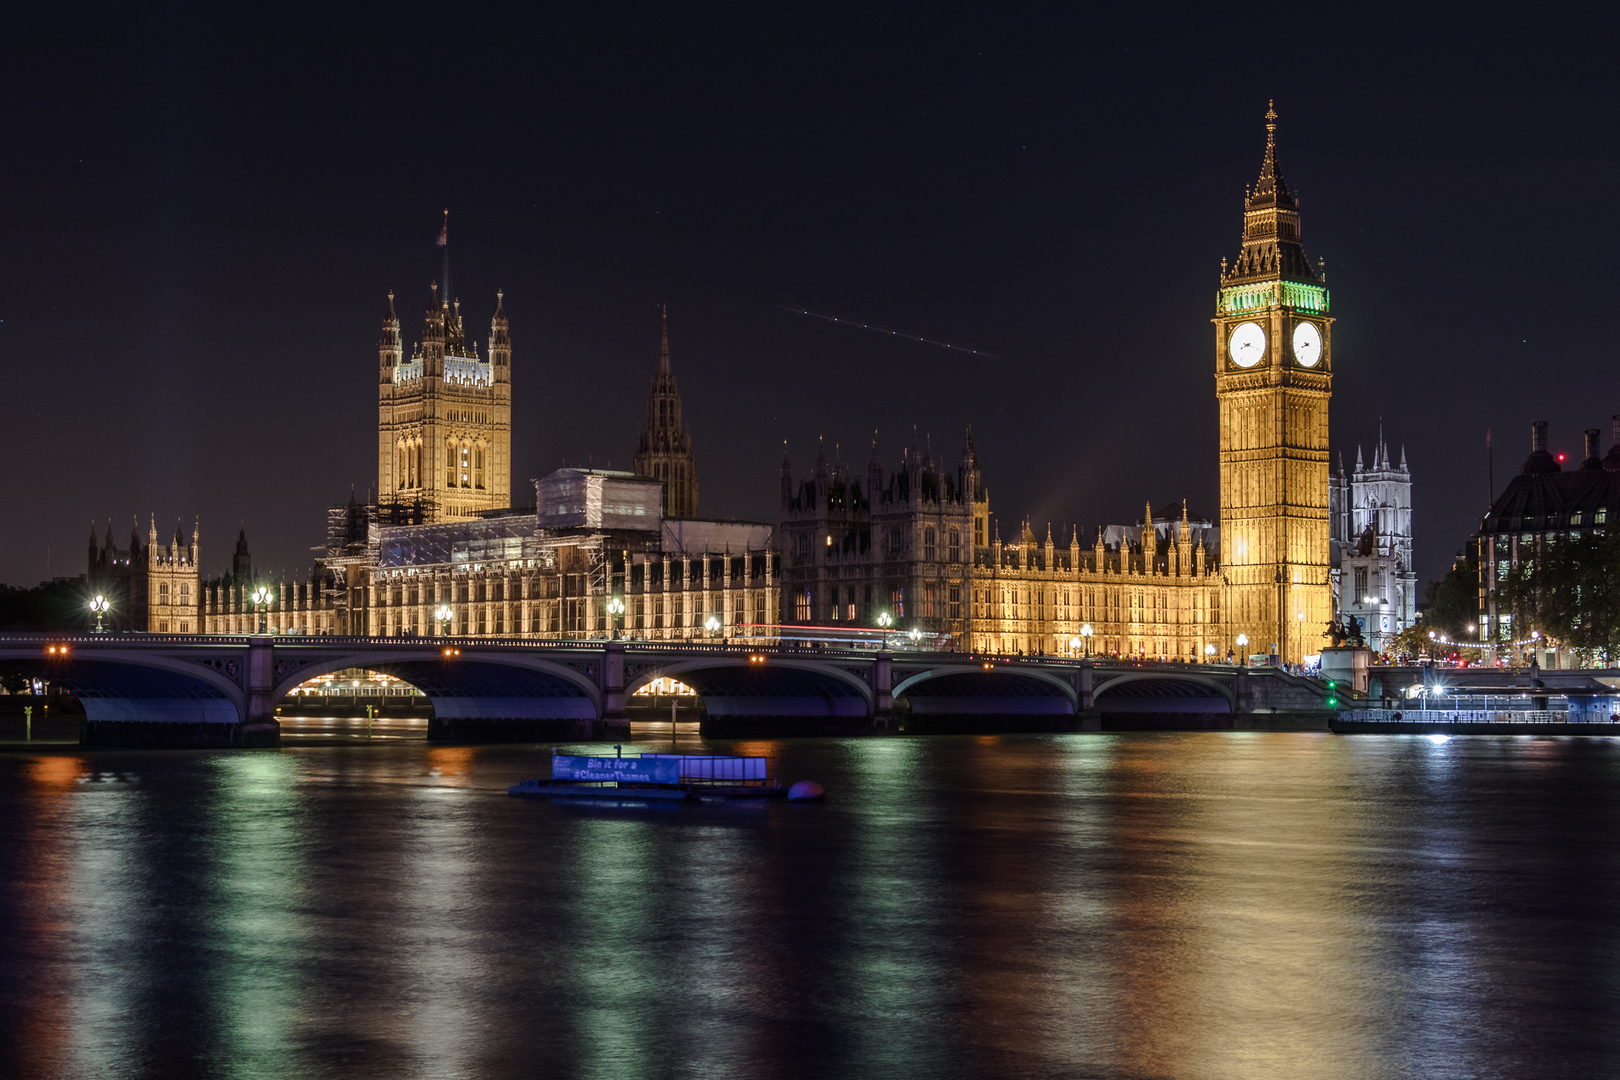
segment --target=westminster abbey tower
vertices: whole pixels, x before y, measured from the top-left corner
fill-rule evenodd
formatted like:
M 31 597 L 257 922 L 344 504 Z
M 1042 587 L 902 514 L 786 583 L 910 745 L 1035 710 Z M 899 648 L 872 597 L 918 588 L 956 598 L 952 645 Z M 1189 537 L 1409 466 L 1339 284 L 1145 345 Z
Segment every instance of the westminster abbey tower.
M 1267 110 L 1267 144 L 1258 183 L 1246 197 L 1242 248 L 1234 265 L 1223 264 L 1215 318 L 1216 386 L 1219 410 L 1219 465 L 1221 552 L 1231 635 L 1246 634 L 1249 652 L 1274 651 L 1293 664 L 1320 647 L 1320 628 L 1333 616 L 1330 576 L 1328 409 L 1332 380 L 1330 303 L 1322 275 L 1310 265 L 1302 249 L 1298 205 L 1277 164 L 1275 110 Z
M 485 358 L 480 358 L 477 344 L 466 337 L 458 301 L 440 297 L 437 283 L 433 284 L 420 342 L 406 361 L 392 291 L 379 343 L 378 505 L 393 509 L 396 519 L 428 523 L 469 518 L 478 512 L 510 506 L 511 350 L 508 322 L 499 292 Z

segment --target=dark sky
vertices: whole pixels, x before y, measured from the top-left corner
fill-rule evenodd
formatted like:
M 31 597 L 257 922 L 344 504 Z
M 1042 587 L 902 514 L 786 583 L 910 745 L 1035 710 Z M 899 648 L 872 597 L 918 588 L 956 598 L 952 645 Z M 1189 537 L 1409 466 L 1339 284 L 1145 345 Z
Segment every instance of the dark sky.
M 1282 169 L 1301 199 L 1307 253 L 1325 258 L 1335 314 L 1333 440 L 1349 460 L 1378 430 L 1406 448 L 1414 471 L 1419 575 L 1439 576 L 1486 504 L 1485 428 L 1495 428 L 1497 489 L 1525 457 L 1531 420 L 1550 419 L 1554 446 L 1579 458 L 1581 431 L 1620 411 L 1612 327 L 1617 242 L 1614 27 L 1538 5 L 1505 19 L 1476 6 L 1427 23 L 1420 10 L 1298 5 L 1250 15 L 1228 4 L 1102 18 L 1074 6 L 1045 16 L 946 4 L 876 15 L 803 6 L 611 8 L 585 22 L 451 4 L 360 12 L 255 5 L 250 16 L 156 5 L 133 21 L 10 22 L 0 54 L 5 99 L 0 327 L 10 481 L 0 539 L 0 580 L 22 585 L 82 569 L 89 522 L 202 520 L 205 572 L 222 570 L 241 522 L 261 566 L 303 571 L 323 533 L 323 508 L 375 483 L 375 343 L 388 289 L 397 291 L 408 341 L 419 337 L 442 208 L 450 207 L 454 289 L 480 343 L 502 287 L 514 336 L 514 489 L 564 462 L 628 467 L 656 355 L 658 304 L 669 303 L 673 357 L 698 451 L 703 513 L 772 519 L 783 440 L 801 474 L 822 438 L 862 465 L 875 427 L 891 467 L 914 429 L 952 462 L 971 423 L 997 515 L 1046 523 L 1135 520 L 1145 499 L 1217 512 L 1212 326 L 1219 259 L 1237 254 L 1242 193 L 1260 167 L 1267 98 L 1276 98 Z M 778 306 L 801 306 L 999 353 L 994 361 L 805 319 Z

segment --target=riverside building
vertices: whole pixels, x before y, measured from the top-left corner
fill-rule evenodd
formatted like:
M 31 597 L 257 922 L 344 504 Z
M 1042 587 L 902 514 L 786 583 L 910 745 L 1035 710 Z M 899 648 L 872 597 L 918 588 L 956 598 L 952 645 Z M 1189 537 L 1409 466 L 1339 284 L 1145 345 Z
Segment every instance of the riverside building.
M 1561 538 L 1604 532 L 1620 523 L 1620 414 L 1612 417 L 1612 444 L 1607 454 L 1602 454 L 1600 428 L 1585 430 L 1585 453 L 1578 467 L 1565 470 L 1562 457 L 1549 451 L 1547 421 L 1533 422 L 1530 454 L 1482 520 L 1472 542 L 1478 558 L 1479 629 L 1482 642 L 1504 644 L 1524 640 L 1524 634 L 1515 632 L 1510 611 L 1498 607 L 1498 585 L 1525 561 L 1534 559 Z M 1542 668 L 1555 668 L 1575 660 L 1568 651 L 1562 656 L 1546 642 L 1533 649 L 1527 644 L 1511 645 L 1511 653 L 1534 652 Z
M 697 518 L 697 467 L 671 362 L 666 313 L 656 370 L 631 472 L 564 467 L 534 482 L 534 509 L 511 508 L 509 462 L 501 435 L 509 389 L 510 341 L 499 295 L 487 369 L 436 390 L 439 328 L 445 333 L 444 364 L 476 349 L 461 344 L 459 314 L 429 312 L 420 374 L 410 373 L 409 384 L 425 381 L 423 408 L 438 394 L 484 394 L 485 406 L 465 406 L 466 427 L 400 436 L 398 424 L 417 422 L 385 411 L 381 424 L 379 474 L 392 476 L 398 498 L 372 506 L 353 503 L 331 510 L 323 570 L 349 633 L 388 637 L 443 635 L 559 639 L 626 637 L 663 641 L 758 640 L 768 635 L 779 607 L 779 565 L 770 524 Z M 439 487 L 436 474 L 411 463 L 441 438 L 455 449 L 449 460 L 460 463 Z M 398 328 L 391 305 L 383 327 L 385 387 Z M 407 462 L 403 472 L 388 473 L 390 460 Z M 500 422 L 489 430 L 476 427 L 487 416 Z
M 1189 662 L 1224 657 L 1228 647 L 1221 626 L 1221 581 L 1212 555 L 1215 527 L 1182 511 L 1180 518 L 1154 518 L 1150 507 L 1137 525 L 1099 528 L 1094 544 L 1082 547 L 1076 529 L 1062 547 L 1054 542 L 1049 525 L 1042 541 L 1026 520 L 1006 543 L 992 517 L 974 441 L 969 434 L 957 469 L 941 468 L 929 451 L 909 447 L 894 473 L 886 473 L 875 441 L 864 482 L 820 454 L 809 478 L 795 486 L 790 462 L 783 458 L 781 490 L 783 624 L 870 628 L 890 623 L 946 648 L 1004 653 L 1128 656 Z
M 132 527 L 128 548 L 116 548 L 110 520 L 103 543 L 98 544 L 93 524 L 89 539 L 87 594 L 105 597 L 109 608 L 101 621 L 105 631 L 139 631 L 153 633 L 192 633 L 200 631 L 198 560 L 200 556 L 200 536 L 196 524 L 188 543 L 178 522 L 174 537 L 166 544 L 160 543 L 154 518 L 150 520 L 147 541 L 142 545 L 137 524 Z

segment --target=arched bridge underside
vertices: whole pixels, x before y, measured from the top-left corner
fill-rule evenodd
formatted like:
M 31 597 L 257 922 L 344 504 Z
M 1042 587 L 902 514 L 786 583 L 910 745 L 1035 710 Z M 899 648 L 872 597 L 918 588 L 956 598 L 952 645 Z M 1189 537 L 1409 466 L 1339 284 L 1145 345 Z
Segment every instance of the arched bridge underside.
M 1058 675 L 1025 669 L 985 668 L 981 665 L 949 665 L 909 674 L 895 685 L 893 695 L 896 701 L 905 701 L 915 716 L 1064 716 L 1078 713 L 1078 694 L 1073 684 Z
M 575 738 L 597 722 L 624 723 L 626 705 L 636 689 L 662 676 L 694 688 L 715 731 L 744 732 L 755 720 L 787 720 L 777 731 L 862 730 L 891 716 L 1029 718 L 1030 730 L 1061 730 L 1085 717 L 1135 713 L 1200 715 L 1323 709 L 1321 688 L 1293 676 L 1218 667 L 1075 662 L 1056 658 L 1027 658 L 1008 663 L 948 655 L 781 651 L 586 642 L 531 644 L 458 638 L 448 654 L 443 642 L 322 638 L 183 638 L 147 634 L 72 638 L 63 655 L 46 637 L 0 637 L 0 668 L 48 679 L 81 699 L 89 728 L 168 725 L 231 729 L 227 745 L 253 728 L 275 739 L 274 706 L 302 682 L 351 667 L 394 675 L 420 690 L 432 703 L 436 738 Z
M 1234 693 L 1216 680 L 1183 674 L 1171 677 L 1141 672 L 1131 672 L 1101 680 L 1095 691 L 1095 707 L 1100 713 L 1221 714 L 1234 712 Z

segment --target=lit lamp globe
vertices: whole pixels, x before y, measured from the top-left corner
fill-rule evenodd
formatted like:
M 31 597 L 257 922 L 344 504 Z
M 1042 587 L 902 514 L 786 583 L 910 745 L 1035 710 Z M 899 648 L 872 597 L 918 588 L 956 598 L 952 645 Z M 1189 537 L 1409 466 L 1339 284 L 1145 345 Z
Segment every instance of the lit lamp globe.
M 89 609 L 96 615 L 96 633 L 104 633 L 103 618 L 110 606 L 106 598 L 98 593 L 89 603 Z
M 449 631 L 449 625 L 453 617 L 453 610 L 447 605 L 440 605 L 434 612 L 436 618 L 440 625 L 442 635 L 448 635 Z
M 714 615 L 710 615 L 706 621 L 705 626 L 711 636 L 714 636 L 720 630 L 720 624 L 718 620 Z

